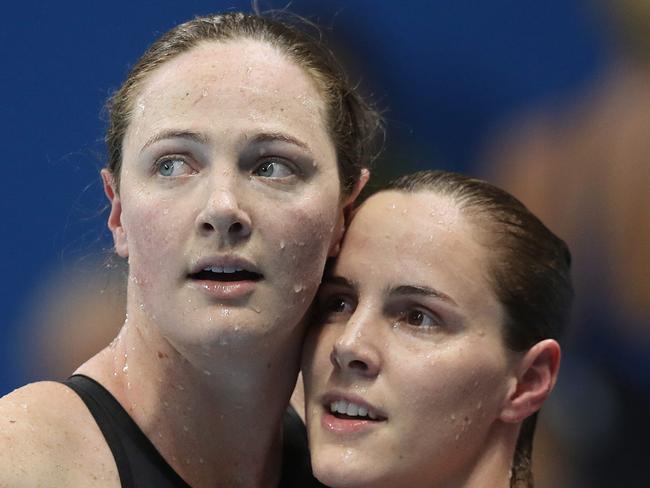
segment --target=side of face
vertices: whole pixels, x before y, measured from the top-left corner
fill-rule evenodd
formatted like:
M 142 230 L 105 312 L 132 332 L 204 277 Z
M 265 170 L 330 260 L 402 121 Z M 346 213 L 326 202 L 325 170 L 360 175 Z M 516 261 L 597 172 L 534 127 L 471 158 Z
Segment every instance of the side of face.
M 206 42 L 164 64 L 150 75 L 136 100 L 134 112 L 123 143 L 123 162 L 119 195 L 115 194 L 108 175 L 104 175 L 113 210 L 109 220 L 118 253 L 129 258 L 129 320 L 154 321 L 165 336 L 180 349 L 193 345 L 223 344 L 232 347 L 270 334 L 277 342 L 294 332 L 315 294 L 341 213 L 341 198 L 336 153 L 324 123 L 324 104 L 309 76 L 272 46 L 257 41 L 239 40 L 222 43 Z M 244 288 L 222 281 L 231 267 L 257 273 L 253 281 L 244 275 Z M 196 279 L 196 273 L 207 268 L 220 269 L 214 283 Z
M 506 401 L 516 381 L 511 354 L 505 350 L 502 337 L 503 310 L 486 279 L 487 251 L 475 238 L 475 230 L 451 199 L 426 192 L 411 194 L 388 191 L 373 196 L 358 210 L 346 235 L 339 259 L 318 295 L 318 323 L 310 329 L 302 362 L 306 393 L 306 410 L 313 468 L 318 478 L 329 486 L 446 486 L 472 465 L 488 445 Z

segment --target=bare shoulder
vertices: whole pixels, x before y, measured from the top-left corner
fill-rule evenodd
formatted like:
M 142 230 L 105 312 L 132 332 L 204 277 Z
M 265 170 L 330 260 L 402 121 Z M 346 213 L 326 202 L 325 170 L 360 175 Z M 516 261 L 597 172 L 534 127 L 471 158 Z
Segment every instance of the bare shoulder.
M 0 399 L 0 487 L 64 486 L 119 487 L 119 479 L 113 458 L 100 430 L 82 400 L 67 386 L 54 382 L 38 382 L 20 388 Z

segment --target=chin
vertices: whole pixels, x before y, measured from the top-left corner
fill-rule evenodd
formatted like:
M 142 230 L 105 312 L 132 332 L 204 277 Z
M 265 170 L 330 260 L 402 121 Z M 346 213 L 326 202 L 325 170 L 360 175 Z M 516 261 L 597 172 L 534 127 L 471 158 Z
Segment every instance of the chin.
M 350 488 L 373 487 L 383 486 L 380 473 L 373 472 L 372 468 L 378 466 L 377 462 L 368 464 L 363 462 L 356 456 L 349 455 L 346 449 L 341 447 L 337 449 L 341 451 L 338 456 L 327 456 L 327 459 L 320 459 L 316 456 L 312 456 L 312 467 L 314 476 L 322 483 L 331 488 Z

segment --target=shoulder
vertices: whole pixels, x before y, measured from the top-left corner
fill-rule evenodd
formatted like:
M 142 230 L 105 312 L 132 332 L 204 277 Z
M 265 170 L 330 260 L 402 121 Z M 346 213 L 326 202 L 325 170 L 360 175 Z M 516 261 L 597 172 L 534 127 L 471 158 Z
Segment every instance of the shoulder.
M 62 384 L 54 382 L 38 382 L 20 388 L 0 399 L 0 486 L 24 487 L 31 486 L 119 486 L 118 476 L 111 453 L 98 427 L 82 400 L 70 389 Z

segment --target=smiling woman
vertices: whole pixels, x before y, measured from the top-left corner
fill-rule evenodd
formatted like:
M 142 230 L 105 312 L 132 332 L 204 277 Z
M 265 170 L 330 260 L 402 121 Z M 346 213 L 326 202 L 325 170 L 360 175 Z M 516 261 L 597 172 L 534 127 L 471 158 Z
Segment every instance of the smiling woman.
M 260 16 L 233 13 L 198 18 L 172 29 L 150 47 L 109 102 L 111 119 L 107 137 L 109 161 L 101 176 L 111 205 L 108 221 L 117 254 L 128 259 L 127 314 L 123 328 L 113 343 L 81 366 L 66 383 L 40 382 L 21 388 L 0 400 L 0 437 L 0 486 L 237 486 L 241 487 L 312 486 L 306 452 L 297 452 L 291 444 L 302 440 L 282 436 L 282 420 L 297 373 L 304 328 L 302 322 L 319 284 L 327 257 L 336 254 L 344 226 L 344 212 L 365 184 L 380 119 L 349 84 L 327 48 L 294 26 Z
M 318 317 L 309 335 L 303 356 L 307 422 L 315 476 L 330 487 L 385 487 L 462 488 L 532 486 L 530 455 L 535 415 L 555 384 L 561 354 L 557 339 L 566 322 L 572 294 L 569 272 L 570 255 L 565 245 L 513 197 L 487 183 L 451 173 L 429 171 L 405 176 L 367 200 L 354 216 L 335 265 L 325 279 L 317 300 Z

